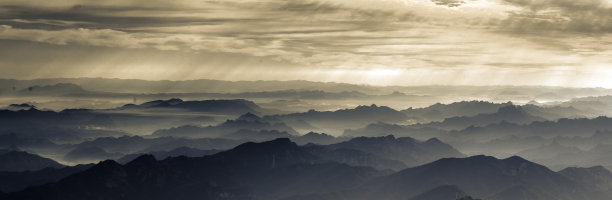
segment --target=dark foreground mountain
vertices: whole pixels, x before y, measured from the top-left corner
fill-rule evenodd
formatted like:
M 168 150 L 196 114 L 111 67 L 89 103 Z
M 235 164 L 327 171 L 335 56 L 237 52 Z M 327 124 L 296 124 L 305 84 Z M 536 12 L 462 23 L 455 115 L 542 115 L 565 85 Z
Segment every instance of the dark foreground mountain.
M 451 200 L 456 199 L 456 200 L 472 198 L 464 192 L 459 188 L 457 186 L 449 185 L 444 185 L 435 188 L 422 194 L 421 194 L 409 199 L 410 200 Z
M 543 166 L 528 161 L 516 156 L 501 160 L 493 157 L 480 156 L 465 158 L 447 158 L 414 168 L 410 168 L 370 182 L 362 187 L 363 194 L 356 194 L 356 199 L 400 199 L 429 191 L 442 185 L 454 185 L 471 196 L 485 199 L 502 200 L 531 199 L 543 200 L 610 199 L 603 192 L 572 180 Z
M 22 151 L 12 151 L 0 150 L 0 171 L 31 171 L 38 170 L 49 167 L 56 168 L 60 168 L 65 166 L 51 159 L 32 154 Z
M 477 156 L 466 158 L 446 158 L 427 164 L 393 173 L 377 171 L 369 167 L 355 167 L 324 159 L 310 152 L 287 139 L 278 139 L 261 143 L 245 143 L 230 150 L 207 156 L 194 158 L 186 157 L 173 157 L 159 161 L 150 155 L 144 155 L 124 165 L 109 160 L 101 162 L 85 171 L 69 176 L 57 182 L 29 188 L 19 192 L 4 194 L 3 199 L 155 199 L 292 199 L 361 200 L 377 199 L 386 200 L 415 199 L 469 199 L 473 197 L 496 200 L 532 199 L 537 200 L 599 200 L 610 199 L 602 189 L 592 187 L 584 181 L 580 181 L 518 157 L 513 157 L 502 160 L 485 156 Z
M 352 188 L 382 173 L 368 167 L 356 167 L 325 161 L 309 153 L 287 139 L 279 139 L 262 143 L 245 143 L 231 150 L 208 156 L 198 158 L 178 157 L 158 161 L 152 156 L 148 155 L 142 156 L 124 165 L 109 160 L 102 162 L 83 172 L 72 175 L 55 183 L 29 188 L 21 192 L 7 194 L 6 199 L 164 199 L 275 199 L 293 195 L 335 191 L 347 188 Z
M 31 171 L 11 172 L 8 171 L 0 172 L 0 192 L 14 192 L 22 190 L 27 187 L 34 186 L 55 182 L 71 175 L 85 170 L 94 165 L 92 163 L 87 165 L 80 165 L 68 167 L 58 168 L 52 168 L 50 167 L 35 171 Z
M 347 164 L 353 166 L 366 166 L 375 168 L 381 170 L 389 169 L 394 170 L 399 170 L 404 169 L 408 166 L 403 162 L 398 160 L 394 160 L 389 158 L 376 155 L 371 153 L 367 153 L 359 150 L 351 149 L 346 149 L 342 148 L 338 149 L 330 148 L 326 146 L 314 145 L 311 144 L 304 147 L 303 148 L 310 153 L 322 159 L 335 162 Z

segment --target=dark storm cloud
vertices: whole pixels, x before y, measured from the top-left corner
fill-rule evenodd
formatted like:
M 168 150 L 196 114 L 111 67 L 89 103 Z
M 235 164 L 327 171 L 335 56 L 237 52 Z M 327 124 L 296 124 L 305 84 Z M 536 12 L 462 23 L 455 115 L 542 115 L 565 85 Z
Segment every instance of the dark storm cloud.
M 91 5 L 83 4 L 67 7 L 47 7 L 27 5 L 8 5 L 0 6 L 0 20 L 5 24 L 17 28 L 33 28 L 38 25 L 42 28 L 56 29 L 67 28 L 89 28 L 127 30 L 136 30 L 140 28 L 163 27 L 171 26 L 175 27 L 201 25 L 215 25 L 236 23 L 241 25 L 250 24 L 258 25 L 271 23 L 276 25 L 293 26 L 302 26 L 306 24 L 314 25 L 323 22 L 335 24 L 374 25 L 381 21 L 400 20 L 408 20 L 412 15 L 397 15 L 393 12 L 388 11 L 345 7 L 327 2 L 307 1 L 273 1 L 251 2 L 236 2 L 232 1 L 222 2 L 211 1 L 197 7 L 191 7 L 183 5 L 177 5 L 165 7 L 122 5 L 109 6 L 105 5 Z M 50 23 L 52 22 L 70 22 L 68 23 Z M 152 32 L 156 29 L 147 29 Z
M 173 13 L 177 12 L 184 13 L 207 13 L 207 9 L 189 9 L 148 7 L 150 8 L 134 7 L 108 6 L 86 5 L 79 5 L 66 8 L 55 8 L 24 6 L 4 6 L 0 7 L 0 19 L 15 27 L 21 28 L 25 27 L 32 28 L 28 26 L 29 22 L 36 22 L 56 29 L 65 28 L 98 28 L 121 29 L 137 29 L 141 27 L 154 27 L 171 25 L 174 26 L 197 25 L 208 25 L 225 23 L 229 21 L 241 21 L 246 22 L 251 19 L 232 19 L 208 17 L 199 17 L 167 16 L 162 14 L 167 13 Z M 124 14 L 132 12 L 139 12 L 145 14 L 145 16 Z M 46 23 L 44 22 L 70 22 L 72 23 Z M 43 26 L 38 28 L 47 28 Z
M 512 0 L 504 0 L 509 3 L 525 9 L 511 13 L 509 18 L 502 25 L 520 32 L 536 32 L 556 30 L 557 31 L 566 31 L 590 33 L 608 33 L 612 32 L 612 5 L 604 0 Z
M 457 7 L 462 5 L 465 4 L 465 1 L 459 0 L 432 0 L 432 2 L 436 3 L 438 5 L 442 5 L 450 7 Z
M 111 40 L 103 46 L 138 47 L 162 47 L 162 49 L 177 49 L 198 50 L 205 46 L 213 49 L 218 45 L 211 45 L 206 42 L 199 44 L 203 39 L 214 43 L 235 43 L 229 47 L 217 50 L 245 49 L 241 45 L 265 46 L 276 40 L 276 44 L 290 42 L 295 45 L 287 48 L 298 49 L 317 41 L 300 43 L 304 40 L 290 38 L 296 35 L 307 35 L 356 31 L 380 31 L 401 29 L 401 27 L 390 26 L 391 23 L 419 19 L 410 14 L 377 9 L 367 9 L 320 1 L 205 1 L 196 6 L 180 4 L 173 4 L 161 6 L 125 4 L 111 5 L 103 5 L 82 3 L 73 6 L 55 7 L 32 5 L 5 5 L 0 7 L 0 21 L 5 31 L 17 31 L 30 33 L 33 41 L 67 44 L 71 43 L 86 44 L 92 39 L 88 36 L 105 37 L 104 33 L 112 33 L 111 38 L 122 37 L 121 44 L 113 44 Z M 88 34 L 86 41 L 71 41 L 75 38 L 62 38 L 62 35 L 67 35 Z M 25 39 L 22 33 L 16 39 Z M 229 42 L 233 37 L 236 42 Z M 182 34 L 172 36 L 166 34 Z M 49 38 L 41 35 L 54 36 Z M 127 40 L 132 41 L 126 45 Z M 38 31 L 40 34 L 31 33 Z

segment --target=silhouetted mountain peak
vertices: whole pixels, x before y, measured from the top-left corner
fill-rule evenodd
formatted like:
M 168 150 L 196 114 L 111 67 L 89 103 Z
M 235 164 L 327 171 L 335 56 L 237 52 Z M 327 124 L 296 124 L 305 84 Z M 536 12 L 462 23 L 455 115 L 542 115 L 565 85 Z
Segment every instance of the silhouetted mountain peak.
M 496 158 L 491 156 L 481 155 L 477 155 L 464 158 L 443 158 L 428 164 L 419 167 L 436 166 L 450 169 L 452 168 L 461 167 L 465 167 L 469 165 L 480 166 L 492 166 L 500 164 L 505 162 L 512 163 L 520 163 L 525 160 L 517 156 L 515 156 L 502 160 Z
M 442 143 L 437 143 L 434 141 L 424 142 L 408 137 L 403 137 L 397 138 L 391 134 L 386 136 L 376 137 L 359 137 L 343 142 L 330 145 L 328 146 L 335 149 L 345 148 L 346 149 L 354 149 L 374 154 L 379 156 L 401 161 L 410 166 L 422 164 L 446 157 L 464 157 L 464 155 L 449 145 Z
M 385 111 L 389 110 L 390 112 L 391 110 L 396 111 L 386 106 L 378 106 L 375 104 L 371 104 L 370 106 L 364 105 L 359 106 L 355 107 L 355 110 L 362 111 L 372 111 L 376 110 Z
M 357 137 L 352 139 L 352 140 L 359 141 L 395 141 L 396 139 L 394 135 L 390 134 L 391 135 L 376 137 Z
M 369 186 L 384 191 L 376 194 L 379 195 L 388 195 L 392 197 L 398 197 L 405 193 L 399 192 L 386 194 L 389 190 L 385 187 L 404 188 L 411 188 L 421 193 L 441 185 L 456 185 L 468 194 L 480 197 L 489 197 L 496 195 L 494 199 L 526 199 L 524 198 L 512 198 L 512 188 L 518 186 L 533 189 L 534 195 L 551 195 L 550 198 L 534 198 L 539 199 L 592 199 L 584 197 L 590 193 L 576 183 L 558 173 L 554 172 L 543 166 L 531 162 L 517 156 L 504 159 L 499 159 L 489 156 L 479 155 L 466 158 L 444 158 L 434 162 L 416 167 L 403 170 L 391 176 L 386 180 L 376 184 L 381 186 Z M 521 189 L 515 191 L 524 191 Z M 530 194 L 526 196 L 534 196 Z
M 115 161 L 110 159 L 108 160 L 100 161 L 100 162 L 89 169 L 85 172 L 94 173 L 103 173 L 115 171 L 123 171 L 123 166 Z
M 171 98 L 173 99 L 163 100 L 157 100 L 146 102 L 140 105 L 140 106 L 149 107 L 165 107 L 174 105 L 185 102 L 181 99 L 177 98 Z
M 41 112 L 43 111 L 39 110 L 35 107 L 30 107 L 30 108 L 26 110 L 21 110 L 26 112 L 29 113 L 34 113 Z
M 357 137 L 350 140 L 346 142 L 342 142 L 345 144 L 362 145 L 388 145 L 392 144 L 397 145 L 404 145 L 411 144 L 417 142 L 415 139 L 408 137 L 397 138 L 393 135 L 386 135 L 388 136 L 372 137 Z
M 492 156 L 480 155 L 474 155 L 476 156 L 471 156 L 464 159 L 475 162 L 490 162 L 497 161 L 498 159 Z M 460 158 L 447 158 L 450 159 L 462 159 Z
M 531 163 L 531 162 L 519 156 L 514 155 L 514 156 L 509 157 L 505 159 L 502 160 L 510 163 Z
M 297 144 L 292 142 L 289 138 L 279 138 L 274 140 L 258 143 L 252 142 L 248 142 L 240 145 L 231 150 L 231 151 L 240 152 L 252 152 L 262 150 L 268 150 L 270 151 L 286 149 L 291 148 L 297 148 L 298 146 Z
M 146 166 L 151 164 L 157 162 L 156 158 L 153 155 L 149 154 L 144 154 L 131 161 L 126 164 L 126 166 Z
M 171 99 L 170 99 L 164 102 L 166 102 L 172 104 L 176 104 L 184 102 L 182 99 L 178 98 L 173 98 Z
M 250 112 L 249 112 L 247 113 L 246 113 L 242 115 L 235 120 L 240 121 L 250 121 L 248 122 L 257 121 L 263 121 L 261 120 L 263 119 L 258 116 Z
M 313 131 L 309 132 L 303 135 L 303 136 L 312 137 L 325 136 L 325 137 L 329 136 L 334 137 L 325 133 L 321 133 L 311 132 Z
M 36 108 L 36 106 L 30 104 L 24 103 L 20 104 L 11 104 L 6 108 L 9 110 L 16 111 L 21 110 L 25 110 L 33 108 Z
M 506 106 L 499 108 L 497 113 L 503 115 L 523 115 L 527 114 L 520 106 L 512 105 L 508 105 L 510 106 Z
M 150 101 L 139 105 L 129 104 L 124 105 L 119 109 L 127 109 L 150 108 L 174 108 L 183 109 L 188 111 L 203 112 L 219 113 L 226 114 L 242 114 L 247 112 L 256 113 L 260 112 L 262 109 L 257 105 L 254 102 L 242 99 L 214 100 L 190 101 L 184 101 L 175 97 L 174 99 L 164 100 L 160 100 Z
M 212 157 L 229 164 L 233 167 L 243 167 L 265 169 L 269 169 L 299 163 L 311 163 L 320 161 L 320 159 L 309 153 L 287 138 L 280 138 L 273 140 L 259 143 L 249 142 L 240 145 L 230 150 L 213 155 Z
M 443 144 L 443 142 L 437 138 L 431 138 L 426 141 L 425 142 L 425 143 L 432 144 Z

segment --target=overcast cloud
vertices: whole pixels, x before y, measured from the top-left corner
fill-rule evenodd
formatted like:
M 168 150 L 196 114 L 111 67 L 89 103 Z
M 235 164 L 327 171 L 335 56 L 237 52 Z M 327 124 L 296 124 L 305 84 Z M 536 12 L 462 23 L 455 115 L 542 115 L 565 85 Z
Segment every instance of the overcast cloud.
M 385 0 L 283 0 L 197 1 L 193 0 L 167 1 L 89 1 L 83 0 L 53 1 L 0 1 L 1 78 L 23 79 L 53 77 L 100 77 L 180 80 L 205 78 L 235 80 L 289 80 L 300 79 L 386 85 L 462 84 L 469 85 L 550 85 L 586 87 L 612 87 L 612 0 Z

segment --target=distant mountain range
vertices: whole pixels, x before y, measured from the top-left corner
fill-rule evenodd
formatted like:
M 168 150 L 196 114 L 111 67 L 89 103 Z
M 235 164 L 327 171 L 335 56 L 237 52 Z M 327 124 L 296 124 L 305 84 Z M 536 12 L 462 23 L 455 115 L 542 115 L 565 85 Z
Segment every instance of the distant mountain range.
M 547 95 L 548 100 L 555 95 L 566 96 L 572 94 L 575 96 L 594 96 L 609 91 L 603 88 L 571 88 L 536 86 L 419 86 L 405 87 L 397 86 L 381 87 L 330 82 L 292 81 L 230 81 L 203 79 L 198 80 L 176 81 L 166 81 L 168 80 L 154 81 L 131 79 L 87 78 L 53 78 L 49 79 L 20 80 L 8 79 L 0 79 L 1 91 L 11 91 L 14 86 L 17 90 L 36 85 L 54 85 L 60 83 L 70 83 L 79 85 L 88 90 L 109 92 L 130 93 L 128 92 L 141 93 L 152 93 L 156 92 L 165 93 L 172 91 L 181 92 L 221 92 L 266 91 L 288 90 L 292 89 L 299 90 L 319 89 L 327 91 L 333 91 L 337 92 L 346 91 L 373 92 L 372 91 L 382 90 L 388 93 L 395 91 L 401 91 L 405 90 L 420 93 L 456 93 L 471 94 L 477 92 L 490 94 L 492 93 L 502 95 L 529 95 L 538 96 Z
M 201 157 L 207 155 L 211 155 L 220 152 L 220 150 L 204 150 L 187 147 L 180 147 L 167 151 L 154 151 L 146 153 L 141 153 L 129 154 L 115 160 L 119 163 L 124 164 L 129 162 L 143 155 L 153 155 L 156 160 L 162 160 L 171 157 L 185 156 L 190 157 Z
M 263 119 L 251 113 L 247 113 L 234 120 L 228 120 L 216 126 L 200 127 L 199 126 L 187 125 L 164 130 L 158 130 L 152 134 L 156 136 L 171 136 L 178 137 L 201 138 L 216 138 L 221 137 L 237 139 L 244 139 L 239 137 L 242 136 L 245 138 L 254 137 L 264 137 L 265 133 L 257 135 L 257 132 L 262 131 L 268 131 L 268 135 L 275 134 L 276 136 L 285 136 L 296 135 L 299 133 L 282 122 L 271 122 Z M 279 133 L 273 133 L 269 131 L 276 131 Z M 286 133 L 284 135 L 280 132 Z
M 265 116 L 263 119 L 269 121 L 280 121 L 286 123 L 291 126 L 302 127 L 313 129 L 326 132 L 343 130 L 347 127 L 360 127 L 366 124 L 379 122 L 398 123 L 407 121 L 408 117 L 401 112 L 385 106 L 369 105 L 371 106 L 359 106 L 352 109 L 344 109 L 333 111 L 318 111 L 312 110 L 302 113 L 295 113 L 284 115 Z
M 223 100 L 215 100 L 193 101 L 184 101 L 181 99 L 174 98 L 167 100 L 157 100 L 143 103 L 139 105 L 131 104 L 127 104 L 117 109 L 125 110 L 128 109 L 182 109 L 186 111 L 201 112 L 218 114 L 222 114 L 239 115 L 245 113 L 261 113 L 263 109 L 254 103 L 254 102 L 241 99 Z

